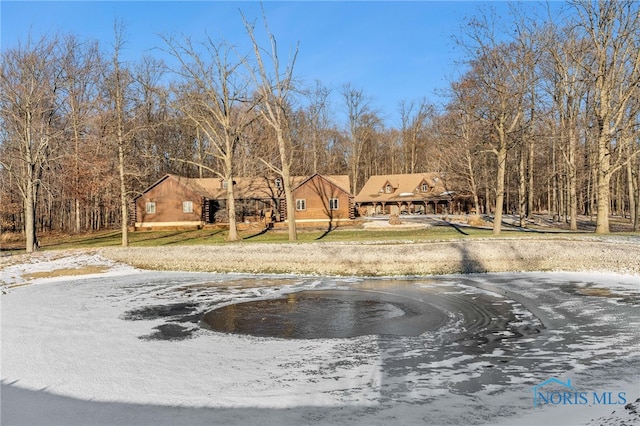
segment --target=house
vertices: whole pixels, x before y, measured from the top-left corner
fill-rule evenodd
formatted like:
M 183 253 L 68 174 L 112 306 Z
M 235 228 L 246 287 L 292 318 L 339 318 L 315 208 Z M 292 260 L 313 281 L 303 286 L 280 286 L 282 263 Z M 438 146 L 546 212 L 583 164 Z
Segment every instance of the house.
M 153 184 L 133 200 L 133 211 L 131 215 L 134 223 L 134 229 L 150 228 L 193 227 L 197 228 L 208 222 L 210 218 L 209 202 L 215 195 L 207 194 L 203 187 L 195 183 L 196 179 L 183 178 L 175 175 L 167 174 Z M 200 182 L 206 187 L 215 185 L 216 179 L 207 179 L 206 182 Z
M 168 173 L 134 199 L 132 216 L 135 229 L 182 228 L 200 228 L 207 225 L 228 223 L 227 200 L 227 187 L 229 183 L 220 178 L 186 178 Z M 296 223 L 315 225 L 334 224 L 354 218 L 353 197 L 350 193 L 348 176 L 326 176 L 315 174 L 307 177 L 296 176 L 292 178 L 294 200 L 296 204 Z M 286 222 L 286 205 L 282 178 L 252 177 L 238 177 L 233 179 L 236 216 L 239 223 L 261 223 L 269 227 L 272 223 Z
M 419 173 L 417 174 L 399 174 L 371 176 L 354 199 L 356 210 L 362 216 L 372 216 L 378 214 L 443 214 L 468 210 L 469 206 L 469 197 L 460 194 L 448 188 L 443 173 Z
M 296 223 L 301 225 L 326 224 L 330 226 L 353 219 L 355 215 L 353 197 L 350 192 L 350 183 L 348 175 L 326 176 L 315 174 L 297 183 L 293 189 L 293 197 L 296 204 Z

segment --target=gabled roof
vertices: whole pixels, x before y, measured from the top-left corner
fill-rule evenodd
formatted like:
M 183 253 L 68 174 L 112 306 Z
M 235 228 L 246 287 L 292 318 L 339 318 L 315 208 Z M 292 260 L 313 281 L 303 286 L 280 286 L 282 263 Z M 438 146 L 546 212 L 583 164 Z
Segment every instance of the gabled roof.
M 138 196 L 134 197 L 134 201 L 160 184 L 168 179 L 172 179 L 177 181 L 188 187 L 198 194 L 207 198 L 211 198 L 217 192 L 220 185 L 220 179 L 216 178 L 188 178 L 173 174 L 166 174 L 148 187 Z
M 234 183 L 234 195 L 236 199 L 271 199 L 283 197 L 283 188 L 276 187 L 275 177 L 237 177 L 233 179 Z M 199 195 L 210 200 L 219 199 L 226 199 L 227 195 L 227 190 L 223 185 L 223 179 L 219 178 L 189 178 L 171 174 L 167 174 L 144 190 L 142 194 L 146 193 L 158 185 L 168 179 L 173 179 L 188 187 Z M 326 176 L 318 175 L 330 182 L 345 192 L 349 193 L 349 180 L 348 176 Z M 310 177 L 304 176 L 292 176 L 292 187 L 296 188 L 316 175 Z M 138 195 L 134 200 L 142 196 Z
M 433 173 L 403 174 L 381 175 L 371 176 L 362 189 L 354 199 L 355 202 L 389 202 L 412 201 L 421 201 L 446 197 L 449 195 L 442 173 Z M 393 191 L 390 193 L 385 192 L 385 187 L 388 183 L 393 187 Z M 423 192 L 421 186 L 424 181 L 429 187 L 429 191 Z
M 224 190 L 221 187 L 221 179 L 217 178 L 188 178 L 176 175 L 170 175 L 175 179 L 182 183 L 203 197 L 211 199 L 215 199 L 221 190 Z
M 342 191 L 351 196 L 350 189 L 350 180 L 348 175 L 330 175 L 326 176 L 318 173 L 317 173 L 305 178 L 296 185 L 293 186 L 293 190 L 295 190 L 302 186 L 306 183 L 311 180 L 316 176 L 330 183 Z
M 172 175 L 168 174 L 162 177 L 145 189 L 138 195 L 133 198 L 134 202 L 136 200 L 162 182 L 171 176 Z
M 275 179 L 271 179 L 266 177 L 234 177 L 233 181 L 234 185 L 234 197 L 237 199 L 267 199 L 278 198 L 283 189 L 276 187 Z M 227 196 L 227 188 L 223 185 L 224 179 L 220 178 L 186 178 L 180 177 L 179 179 L 196 192 L 206 198 L 211 199 L 225 199 Z

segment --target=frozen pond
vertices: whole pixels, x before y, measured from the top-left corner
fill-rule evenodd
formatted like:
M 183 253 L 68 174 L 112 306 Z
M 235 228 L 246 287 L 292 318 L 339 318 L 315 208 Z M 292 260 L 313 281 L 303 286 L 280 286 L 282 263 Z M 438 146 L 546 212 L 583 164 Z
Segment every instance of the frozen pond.
M 108 423 L 116 411 L 124 423 L 153 423 L 226 424 L 268 423 L 279 424 L 553 424 L 599 424 L 613 411 L 627 415 L 620 399 L 582 405 L 542 404 L 534 407 L 534 387 L 552 378 L 571 382 L 573 391 L 611 393 L 633 403 L 640 395 L 640 348 L 640 290 L 637 277 L 608 274 L 552 273 L 520 273 L 412 278 L 352 278 L 224 275 L 197 273 L 168 273 L 136 271 L 115 276 L 55 280 L 14 289 L 2 296 L 2 347 L 3 421 L 20 419 L 19 407 L 24 404 L 26 424 L 41 410 L 25 407 L 76 404 L 90 400 L 92 405 L 91 423 Z M 60 408 L 60 423 L 70 420 Z
M 478 346 L 500 339 L 536 335 L 542 327 L 538 320 L 517 310 L 517 305 L 499 295 L 484 292 L 480 293 L 469 291 L 466 286 L 450 285 L 428 285 L 390 280 L 371 282 L 368 289 L 366 284 L 357 284 L 346 290 L 310 290 L 289 293 L 282 297 L 227 305 L 208 312 L 202 318 L 202 323 L 215 331 L 245 334 L 257 336 L 302 339 L 325 338 L 340 338 L 370 335 L 420 336 L 425 333 L 442 331 L 442 340 L 468 340 Z

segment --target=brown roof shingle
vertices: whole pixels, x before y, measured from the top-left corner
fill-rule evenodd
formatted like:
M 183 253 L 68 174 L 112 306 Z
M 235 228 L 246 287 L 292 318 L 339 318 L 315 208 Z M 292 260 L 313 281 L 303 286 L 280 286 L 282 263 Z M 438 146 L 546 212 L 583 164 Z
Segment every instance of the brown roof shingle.
M 275 183 L 276 178 L 260 177 L 236 177 L 234 180 L 234 195 L 236 199 L 270 199 L 279 198 L 284 196 L 283 188 L 278 188 Z M 184 183 L 197 193 L 209 199 L 225 199 L 227 196 L 227 190 L 223 186 L 223 179 L 219 178 L 187 178 L 175 175 L 170 175 L 175 179 Z M 350 193 L 349 177 L 345 175 L 322 176 L 346 192 Z M 309 178 L 309 176 L 292 176 L 292 187 L 295 188 Z
M 434 173 L 404 174 L 380 175 L 371 176 L 362 189 L 354 199 L 355 203 L 372 202 L 390 202 L 413 201 L 421 201 L 446 197 L 448 192 L 444 179 L 441 173 Z M 427 190 L 423 191 L 423 184 L 426 184 Z M 388 184 L 391 191 L 387 191 Z

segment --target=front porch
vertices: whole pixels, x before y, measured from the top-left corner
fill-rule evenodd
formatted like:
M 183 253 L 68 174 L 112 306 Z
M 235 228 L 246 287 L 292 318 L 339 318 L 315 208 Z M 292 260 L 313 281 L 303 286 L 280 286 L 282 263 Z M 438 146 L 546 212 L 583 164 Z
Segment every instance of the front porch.
M 356 208 L 360 216 L 390 215 L 395 214 L 399 215 L 428 214 L 449 214 L 451 201 L 447 199 L 440 199 L 436 200 L 410 201 L 374 202 L 366 202 L 356 203 Z

